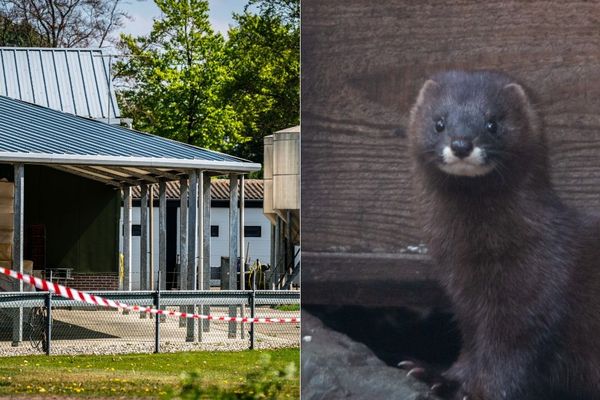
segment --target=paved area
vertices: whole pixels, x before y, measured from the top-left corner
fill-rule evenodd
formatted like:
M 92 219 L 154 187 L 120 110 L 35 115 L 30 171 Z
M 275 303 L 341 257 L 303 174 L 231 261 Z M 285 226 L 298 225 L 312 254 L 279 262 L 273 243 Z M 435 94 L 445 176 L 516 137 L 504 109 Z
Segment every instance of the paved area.
M 120 310 L 104 309 L 97 310 L 83 309 L 55 309 L 53 313 L 52 354 L 108 354 L 142 352 L 154 352 L 155 319 L 139 313 L 124 313 Z M 201 334 L 201 339 L 194 343 L 186 341 L 187 327 L 184 323 L 194 323 L 197 338 L 201 321 L 189 320 L 182 324 L 179 318 L 171 317 L 162 317 L 160 325 L 161 351 L 214 350 L 241 350 L 249 348 L 249 334 L 250 324 L 235 323 L 235 337 L 229 336 L 230 322 L 210 321 Z M 298 346 L 300 342 L 300 323 L 271 324 L 255 324 L 255 344 L 257 348 L 270 348 Z M 3 324 L 0 329 L 4 331 L 0 336 L 0 355 L 35 354 L 40 352 L 29 344 L 29 329 L 25 333 L 26 340 L 18 347 L 12 347 L 10 341 L 10 324 Z M 258 307 L 256 317 L 297 317 L 299 312 L 289 312 L 274 310 L 267 307 Z M 228 315 L 228 307 L 211 306 L 211 315 Z

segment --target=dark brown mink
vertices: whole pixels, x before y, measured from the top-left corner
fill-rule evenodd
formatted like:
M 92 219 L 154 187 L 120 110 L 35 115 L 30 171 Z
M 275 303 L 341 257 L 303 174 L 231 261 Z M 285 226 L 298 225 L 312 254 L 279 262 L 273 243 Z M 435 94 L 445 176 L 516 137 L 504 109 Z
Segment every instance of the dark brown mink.
M 443 375 L 461 388 L 451 397 L 481 400 L 512 399 L 600 399 L 600 225 L 596 217 L 583 215 L 565 205 L 554 191 L 549 176 L 548 151 L 541 122 L 524 87 L 508 75 L 489 71 L 451 71 L 437 74 L 425 83 L 411 112 L 409 133 L 426 239 L 441 282 L 450 297 L 462 337 L 463 346 L 458 361 Z

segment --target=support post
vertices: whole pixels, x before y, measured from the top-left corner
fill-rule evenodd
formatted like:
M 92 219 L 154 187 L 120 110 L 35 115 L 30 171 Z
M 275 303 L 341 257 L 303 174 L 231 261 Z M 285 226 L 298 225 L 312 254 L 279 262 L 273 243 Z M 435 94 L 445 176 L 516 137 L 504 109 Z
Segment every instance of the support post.
M 166 189 L 166 182 L 161 180 L 159 183 L 159 273 L 161 277 L 159 281 L 161 290 L 166 290 L 167 272 L 167 238 L 166 234 L 167 224 L 166 218 L 167 218 Z
M 239 204 L 240 226 L 239 231 L 240 243 L 239 247 L 240 261 L 240 289 L 245 291 L 245 261 L 246 257 L 245 250 L 245 215 L 244 211 L 245 193 L 245 179 L 243 175 L 240 175 L 240 197 Z
M 180 290 L 186 290 L 188 264 L 187 260 L 188 252 L 187 246 L 188 224 L 188 182 L 187 178 L 180 178 L 180 212 L 179 235 L 180 238 L 179 243 L 179 277 L 178 281 Z M 183 318 L 179 318 L 179 326 L 182 327 L 186 326 L 187 319 Z M 186 308 L 185 306 L 180 306 L 180 311 L 185 312 Z
M 161 272 L 159 268 L 156 286 L 157 290 L 154 292 L 154 308 L 158 310 L 160 309 L 160 289 L 162 285 L 162 280 L 165 279 L 161 277 Z M 160 319 L 159 314 L 156 314 L 155 319 L 155 349 L 154 353 L 159 353 L 160 347 Z
M 23 274 L 23 254 L 24 232 L 24 164 L 19 163 L 14 165 L 14 201 L 13 205 L 14 217 L 13 225 L 14 230 L 13 251 L 12 258 L 13 262 L 12 269 Z M 17 346 L 23 341 L 23 309 L 22 307 L 15 310 L 13 321 L 13 326 L 12 345 Z M 19 279 L 15 284 L 15 290 L 23 292 L 23 282 Z
M 274 234 L 273 242 L 274 250 L 274 264 L 272 268 L 271 279 L 271 289 L 277 289 L 277 285 L 279 280 L 279 273 L 281 253 L 280 242 L 281 222 L 281 218 L 278 216 L 276 216 L 276 220 Z
M 155 286 L 155 275 L 154 256 L 155 252 L 154 239 L 154 228 L 155 224 L 154 217 L 154 185 L 150 185 L 149 208 L 149 235 L 148 239 L 149 245 L 149 260 L 148 258 L 150 274 L 149 275 L 149 279 L 150 285 L 148 289 L 154 290 Z M 151 319 L 152 315 L 149 316 Z
M 254 319 L 256 314 L 255 312 L 256 300 L 256 270 L 252 275 L 252 290 L 250 298 L 250 306 L 251 318 Z M 250 329 L 250 350 L 254 350 L 255 346 L 255 324 L 253 320 Z
M 203 191 L 205 175 L 203 171 L 197 170 L 197 198 L 198 202 L 197 213 L 196 236 L 197 240 L 197 275 L 196 273 L 197 281 L 196 288 L 201 291 L 204 287 L 204 274 L 203 270 L 204 250 L 204 224 L 203 220 L 204 216 L 204 209 L 203 204 L 204 200 Z M 197 336 L 199 342 L 203 342 L 203 324 L 199 319 L 197 326 L 198 331 Z M 197 313 L 202 314 L 203 312 L 203 306 L 201 303 L 197 308 Z
M 194 170 L 189 173 L 188 208 L 188 249 L 187 260 L 188 264 L 187 271 L 187 289 L 192 290 L 197 290 L 197 271 L 198 252 L 197 229 L 198 201 L 198 171 Z M 190 318 L 187 322 L 187 326 L 186 341 L 191 342 L 196 341 L 196 320 Z M 195 313 L 195 306 L 188 306 L 188 312 Z
M 284 282 L 283 280 L 284 285 L 291 276 L 292 271 L 294 264 L 294 245 L 292 239 L 292 214 L 290 210 L 287 210 L 286 234 L 287 238 L 286 243 L 286 253 L 289 255 L 286 257 L 285 272 L 285 277 Z
M 147 290 L 149 286 L 148 282 L 149 278 L 148 251 L 148 184 L 139 185 L 141 190 L 140 207 L 140 290 Z M 146 313 L 142 312 L 140 315 L 144 318 L 146 317 Z
M 47 355 L 51 355 L 51 348 L 52 326 L 52 292 L 48 291 L 45 298 L 46 318 L 46 324 L 45 329 L 46 339 L 44 345 L 44 349 Z
M 210 261 L 211 239 L 211 179 L 208 173 L 204 172 L 202 182 L 202 195 L 203 199 L 202 203 L 203 211 L 202 227 L 203 231 L 203 253 L 202 251 L 203 258 L 202 262 L 203 284 L 202 289 L 206 290 L 210 290 L 210 278 L 211 272 Z M 210 328 L 210 320 L 203 320 L 202 324 L 204 332 L 209 332 Z M 206 304 L 203 308 L 203 314 L 208 315 L 210 314 L 210 306 Z
M 244 211 L 245 191 L 245 180 L 244 175 L 239 175 L 239 184 L 240 186 L 239 190 L 240 194 L 239 207 L 239 212 L 240 222 L 239 233 L 240 241 L 239 239 L 240 268 L 240 290 L 245 290 L 245 243 L 244 237 L 245 221 Z M 240 331 L 241 339 L 245 339 L 245 325 L 242 321 L 240 324 Z M 245 304 L 242 303 L 240 309 L 242 318 L 245 317 Z
M 132 291 L 132 284 L 131 280 L 132 276 L 131 266 L 132 256 L 131 258 L 132 238 L 132 205 L 131 186 L 123 186 L 122 190 L 123 192 L 123 252 L 124 258 L 123 269 L 123 289 L 127 291 Z
M 229 284 L 228 286 L 229 290 L 237 290 L 237 273 L 239 241 L 239 222 L 238 199 L 238 174 L 230 174 L 230 193 L 229 216 Z M 237 322 L 229 322 L 229 338 L 236 338 Z M 229 316 L 233 317 L 237 317 L 237 306 L 229 306 Z

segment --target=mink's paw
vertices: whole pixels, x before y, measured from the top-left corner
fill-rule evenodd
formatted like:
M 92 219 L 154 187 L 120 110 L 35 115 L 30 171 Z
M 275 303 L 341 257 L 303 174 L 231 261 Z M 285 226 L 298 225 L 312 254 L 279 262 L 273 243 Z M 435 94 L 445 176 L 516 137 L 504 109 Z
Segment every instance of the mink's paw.
M 398 368 L 406 371 L 406 375 L 414 378 L 428 385 L 430 389 L 430 393 L 443 399 L 452 400 L 471 400 L 459 390 L 460 386 L 458 382 L 447 379 L 440 373 L 436 372 L 434 368 L 429 368 L 423 364 L 418 364 L 412 361 L 403 361 L 397 364 Z M 460 396 L 466 397 L 464 399 Z

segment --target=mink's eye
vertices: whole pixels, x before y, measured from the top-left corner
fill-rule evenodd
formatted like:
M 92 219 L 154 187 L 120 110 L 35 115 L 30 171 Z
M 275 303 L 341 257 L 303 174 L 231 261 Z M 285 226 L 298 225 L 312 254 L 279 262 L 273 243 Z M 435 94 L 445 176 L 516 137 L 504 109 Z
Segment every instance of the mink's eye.
M 494 134 L 498 133 L 497 132 L 497 123 L 493 120 L 488 120 L 490 121 L 486 122 L 486 129 L 489 133 Z
M 435 128 L 436 132 L 441 133 L 445 128 L 445 124 L 443 119 L 441 118 L 437 120 L 435 124 Z

